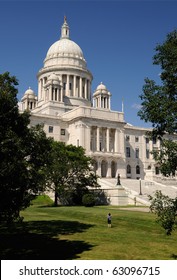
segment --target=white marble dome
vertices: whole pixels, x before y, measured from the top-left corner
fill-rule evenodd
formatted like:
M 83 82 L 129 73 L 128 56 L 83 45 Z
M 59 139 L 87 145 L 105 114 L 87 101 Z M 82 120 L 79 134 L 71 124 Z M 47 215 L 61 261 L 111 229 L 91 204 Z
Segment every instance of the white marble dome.
M 49 49 L 47 53 L 46 58 L 56 56 L 60 56 L 62 55 L 67 56 L 71 56 L 76 57 L 82 59 L 84 59 L 83 53 L 80 47 L 73 41 L 69 39 L 65 39 L 63 38 L 54 43 Z
M 71 66 L 77 68 L 86 68 L 86 62 L 82 51 L 83 50 L 79 47 L 80 46 L 70 39 L 69 34 L 69 27 L 65 18 L 65 21 L 62 27 L 61 32 L 61 37 L 59 40 L 52 44 L 48 50 L 46 57 L 44 61 L 44 67 L 58 67 L 58 66 L 62 67 Z

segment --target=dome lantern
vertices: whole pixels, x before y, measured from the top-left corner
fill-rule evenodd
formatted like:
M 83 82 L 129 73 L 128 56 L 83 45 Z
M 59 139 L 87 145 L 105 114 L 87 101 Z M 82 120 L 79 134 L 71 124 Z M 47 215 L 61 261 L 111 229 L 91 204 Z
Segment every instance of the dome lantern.
M 64 18 L 64 22 L 61 29 L 61 39 L 66 38 L 64 39 L 69 39 L 69 27 L 67 22 L 66 15 Z

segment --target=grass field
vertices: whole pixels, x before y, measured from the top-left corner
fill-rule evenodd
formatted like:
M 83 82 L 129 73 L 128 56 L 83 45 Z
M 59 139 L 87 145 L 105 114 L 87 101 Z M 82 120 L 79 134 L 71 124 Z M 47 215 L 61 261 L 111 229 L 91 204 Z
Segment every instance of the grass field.
M 177 230 L 173 232 L 171 236 L 167 236 L 163 230 L 156 222 L 153 214 L 144 212 L 123 210 L 119 207 L 107 206 L 85 207 L 53 207 L 49 206 L 50 201 L 47 199 L 39 199 L 30 207 L 21 213 L 24 218 L 23 223 L 6 228 L 1 225 L 0 240 L 1 238 L 0 249 L 1 259 L 48 259 L 50 260 L 59 259 L 110 260 L 168 260 L 177 258 Z M 107 228 L 107 215 L 110 211 L 112 215 L 112 228 Z

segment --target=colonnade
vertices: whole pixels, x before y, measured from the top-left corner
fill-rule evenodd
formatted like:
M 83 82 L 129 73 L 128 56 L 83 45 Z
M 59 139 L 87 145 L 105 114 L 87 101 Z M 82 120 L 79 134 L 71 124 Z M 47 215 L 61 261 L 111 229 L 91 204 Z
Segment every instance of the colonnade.
M 95 97 L 93 97 L 93 107 L 97 108 L 110 109 L 111 107 L 111 105 L 110 96 L 104 96 L 104 95 L 102 96 L 101 94 Z
M 58 75 L 59 79 L 57 81 L 51 82 L 52 87 L 56 93 L 57 98 L 56 99 L 54 95 L 52 95 L 52 88 L 51 90 L 48 86 L 48 81 L 47 77 L 43 77 L 39 79 L 38 84 L 39 93 L 38 94 L 39 100 L 53 100 L 63 102 L 63 96 L 81 98 L 91 100 L 91 81 L 90 79 L 86 77 L 82 77 L 75 75 L 66 74 Z M 58 91 L 57 93 L 57 89 L 58 87 Z M 47 89 L 48 89 L 48 93 L 47 93 Z M 49 96 L 45 96 L 46 94 Z
M 91 130 L 91 145 L 90 150 L 94 152 L 98 151 L 98 152 L 117 153 L 123 153 L 124 151 L 124 134 L 122 130 L 121 129 L 105 127 L 92 127 Z

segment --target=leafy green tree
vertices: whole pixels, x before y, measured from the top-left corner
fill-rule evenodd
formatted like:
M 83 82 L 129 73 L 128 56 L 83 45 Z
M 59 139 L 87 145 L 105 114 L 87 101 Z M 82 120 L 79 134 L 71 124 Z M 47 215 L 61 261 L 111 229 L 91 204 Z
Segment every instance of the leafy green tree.
M 153 152 L 154 156 L 154 158 L 160 167 L 160 169 L 163 175 L 167 176 L 170 175 L 175 176 L 176 169 L 177 163 L 177 145 L 174 141 L 170 140 L 165 140 L 164 138 L 163 143 L 163 145 L 161 145 L 161 149 L 160 150 L 156 150 Z
M 20 218 L 20 211 L 30 205 L 30 202 L 38 192 L 43 190 L 45 185 L 45 169 L 48 162 L 48 153 L 50 152 L 51 140 L 47 138 L 42 128 L 39 126 L 32 128 L 29 127 L 30 119 L 29 113 L 27 112 L 20 114 L 18 109 L 17 90 L 18 81 L 15 77 L 11 77 L 8 72 L 0 75 L 0 221 L 13 221 Z
M 159 151 L 155 155 L 160 164 L 163 161 L 163 165 L 160 171 L 165 175 L 174 173 L 177 167 L 177 154 L 173 155 L 172 150 L 177 150 L 177 144 L 176 142 L 172 145 L 163 140 L 163 136 L 167 133 L 173 135 L 171 134 L 176 134 L 177 130 L 177 30 L 175 30 L 168 34 L 164 43 L 160 45 L 159 43 L 155 49 L 156 53 L 153 58 L 153 64 L 160 66 L 161 70 L 160 79 L 161 77 L 161 84 L 157 85 L 155 81 L 148 78 L 145 79 L 145 83 L 143 87 L 143 92 L 140 96 L 142 101 L 142 105 L 141 109 L 138 113 L 141 119 L 147 122 L 151 122 L 153 127 L 152 137 L 155 137 L 161 139 L 161 149 L 163 152 Z M 164 155 L 164 160 L 161 159 Z M 171 164 L 174 159 L 173 165 Z M 165 165 L 165 160 L 166 162 L 166 168 Z
M 59 204 L 58 203 L 58 199 L 64 203 L 68 203 L 81 204 L 83 194 L 88 191 L 88 186 L 93 187 L 97 187 L 99 186 L 97 182 L 97 177 L 92 170 L 91 165 L 92 167 L 92 162 L 91 158 L 86 156 L 84 150 L 81 146 L 77 147 L 72 145 L 65 145 L 64 143 L 60 142 L 53 141 L 51 157 L 51 164 L 48 170 L 49 188 L 52 188 L 55 192 L 55 205 Z
M 147 78 L 145 80 L 145 84 L 143 88 L 143 93 L 140 97 L 142 101 L 142 107 L 138 114 L 143 120 L 152 122 L 154 128 L 154 132 L 158 136 L 162 136 L 167 132 L 171 134 L 177 131 L 177 29 L 167 35 L 166 41 L 162 45 L 158 45 L 155 49 L 156 53 L 153 58 L 153 64 L 160 66 L 161 70 L 160 79 L 161 77 L 161 85 L 156 85 L 156 82 Z
M 172 232 L 175 228 L 176 223 L 177 207 L 177 198 L 173 199 L 168 197 L 168 196 L 163 195 L 161 191 L 156 191 L 155 195 L 154 197 L 150 196 L 149 195 L 150 202 L 151 200 L 150 210 L 157 215 L 157 221 L 165 230 L 167 235 L 171 235 Z

